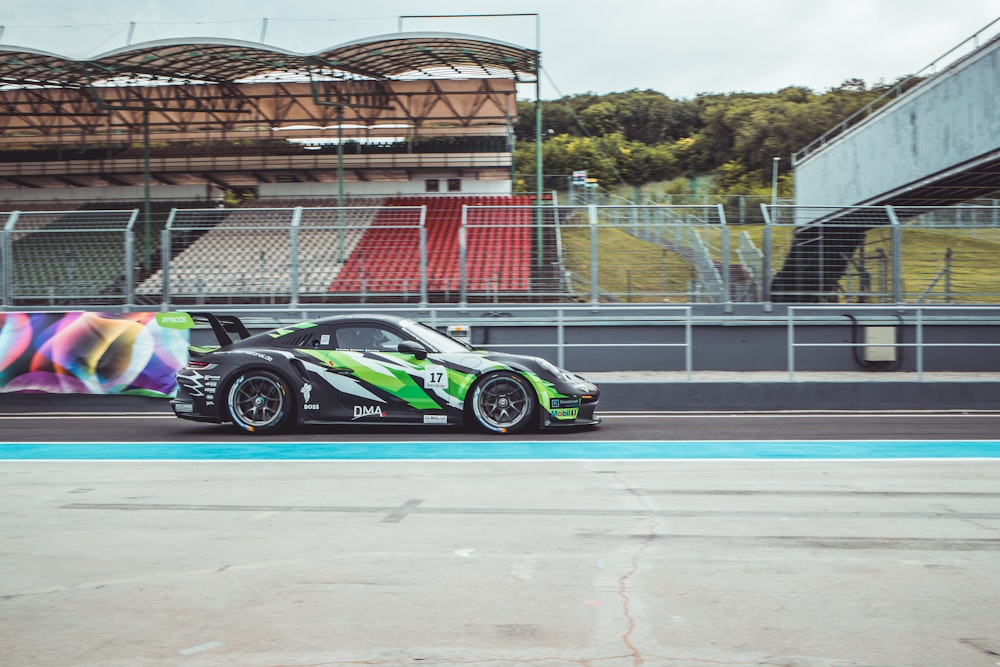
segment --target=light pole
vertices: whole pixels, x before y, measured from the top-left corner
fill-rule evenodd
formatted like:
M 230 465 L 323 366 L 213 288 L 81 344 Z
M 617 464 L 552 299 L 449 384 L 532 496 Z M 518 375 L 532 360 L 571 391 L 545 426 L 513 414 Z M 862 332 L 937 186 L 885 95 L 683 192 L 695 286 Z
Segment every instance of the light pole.
M 773 207 L 777 202 L 777 178 L 779 162 L 781 158 L 776 156 L 772 159 L 772 171 L 771 204 Z

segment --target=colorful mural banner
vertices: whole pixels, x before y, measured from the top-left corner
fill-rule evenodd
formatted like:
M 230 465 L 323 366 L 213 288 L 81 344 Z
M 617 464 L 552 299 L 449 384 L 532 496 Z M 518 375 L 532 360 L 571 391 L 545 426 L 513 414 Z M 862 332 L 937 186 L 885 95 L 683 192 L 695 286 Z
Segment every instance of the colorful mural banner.
M 161 322 L 163 313 L 113 313 L 71 312 L 67 313 L 0 313 L 0 392 L 84 393 L 89 394 L 125 394 L 172 398 L 176 391 L 175 372 L 187 362 L 190 330 Z

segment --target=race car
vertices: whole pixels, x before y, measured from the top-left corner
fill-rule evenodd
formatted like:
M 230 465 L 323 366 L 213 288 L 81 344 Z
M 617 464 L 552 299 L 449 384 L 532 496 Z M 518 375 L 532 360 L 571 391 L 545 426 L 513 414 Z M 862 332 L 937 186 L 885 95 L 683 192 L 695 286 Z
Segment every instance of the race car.
M 579 376 L 561 369 L 542 358 L 481 350 L 415 320 L 387 315 L 338 315 L 304 322 L 252 335 L 237 316 L 190 312 L 191 320 L 209 323 L 219 345 L 190 347 L 190 362 L 176 374 L 178 391 L 171 404 L 176 417 L 204 422 L 231 423 L 251 434 L 268 434 L 306 424 L 395 424 L 476 426 L 489 433 L 514 434 L 528 429 L 600 424 L 595 412 L 599 401 L 599 387 Z

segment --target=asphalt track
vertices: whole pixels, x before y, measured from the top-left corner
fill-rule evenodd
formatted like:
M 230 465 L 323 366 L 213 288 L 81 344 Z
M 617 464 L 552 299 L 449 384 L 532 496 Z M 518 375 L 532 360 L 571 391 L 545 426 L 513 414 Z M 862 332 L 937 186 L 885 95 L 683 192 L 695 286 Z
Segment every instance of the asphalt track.
M 408 443 L 484 443 L 501 452 L 505 442 L 565 442 L 598 443 L 604 442 L 775 441 L 933 441 L 1000 440 L 1000 412 L 926 411 L 896 412 L 889 411 L 708 413 L 628 412 L 601 412 L 604 421 L 599 427 L 560 429 L 509 436 L 497 436 L 449 427 L 339 426 L 309 426 L 292 433 L 252 438 L 228 425 L 205 424 L 177 419 L 167 410 L 83 412 L 50 407 L 47 412 L 27 411 L 0 412 L 0 443 L 72 442 L 259 443 L 267 442 L 302 443 L 385 442 Z M 424 448 L 429 457 L 433 449 Z
M 250 439 L 229 427 L 181 421 L 157 409 L 124 413 L 76 406 L 53 398 L 35 410 L 0 405 L 0 665 L 41 667 L 298 667 L 434 665 L 440 667 L 700 667 L 747 664 L 786 667 L 996 667 L 1000 655 L 1000 412 L 721 413 L 605 413 L 602 427 L 501 437 L 436 428 L 309 427 L 295 434 Z

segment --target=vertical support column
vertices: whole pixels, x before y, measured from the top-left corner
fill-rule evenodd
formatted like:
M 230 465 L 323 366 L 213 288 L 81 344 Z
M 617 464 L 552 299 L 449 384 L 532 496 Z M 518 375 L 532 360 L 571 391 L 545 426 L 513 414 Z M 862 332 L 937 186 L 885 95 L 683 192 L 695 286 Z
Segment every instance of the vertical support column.
M 536 101 L 535 136 L 536 154 L 535 158 L 536 166 L 536 190 L 535 209 L 536 237 L 536 267 L 541 268 L 543 264 L 543 245 L 544 241 L 543 232 L 542 200 L 543 182 L 543 157 L 542 134 L 542 108 L 540 88 L 541 71 L 540 32 L 540 16 L 536 14 Z
M 533 217 L 535 230 L 535 267 L 540 270 L 544 261 L 544 240 L 542 198 L 542 168 L 541 119 L 541 102 L 539 98 L 536 102 L 537 107 L 536 130 L 536 187 L 534 213 Z

